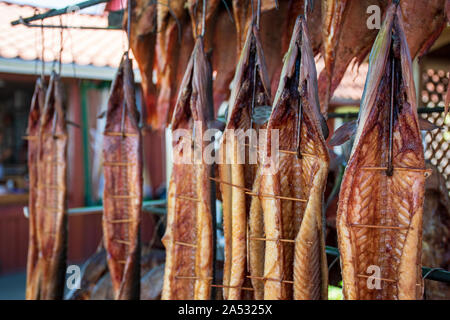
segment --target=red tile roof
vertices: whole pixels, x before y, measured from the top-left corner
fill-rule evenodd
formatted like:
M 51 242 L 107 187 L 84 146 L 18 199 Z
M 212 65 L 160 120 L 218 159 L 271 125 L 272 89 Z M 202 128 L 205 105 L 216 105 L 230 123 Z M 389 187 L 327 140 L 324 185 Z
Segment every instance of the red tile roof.
M 101 67 L 117 67 L 127 43 L 126 34 L 120 30 L 96 30 L 64 29 L 63 34 L 63 46 L 62 63 L 69 63 L 74 62 L 79 65 L 91 65 Z M 25 60 L 41 59 L 42 42 L 41 29 L 36 27 L 32 28 L 22 25 L 12 26 L 10 22 L 21 17 L 25 18 L 47 10 L 30 6 L 13 4 L 5 2 L 0 2 L 0 43 L 0 58 L 17 58 Z M 107 27 L 108 21 L 107 16 L 72 13 L 59 17 L 54 17 L 43 20 L 46 25 L 59 25 L 62 21 L 62 25 Z M 59 59 L 60 29 L 45 28 L 44 33 L 45 49 L 44 60 L 48 63 Z M 41 24 L 40 20 L 31 23 Z
M 78 65 L 90 65 L 100 67 L 117 67 L 127 43 L 126 34 L 120 30 L 94 30 L 64 29 L 63 34 L 63 47 L 62 62 L 70 64 L 74 62 Z M 41 58 L 42 41 L 40 28 L 30 28 L 22 25 L 11 26 L 10 22 L 21 17 L 28 17 L 40 12 L 45 12 L 47 9 L 40 9 L 30 6 L 7 3 L 3 1 L 0 5 L 0 14 L 3 18 L 0 22 L 0 58 L 16 58 L 32 61 Z M 334 93 L 331 103 L 340 104 L 359 104 L 363 90 L 368 67 L 367 63 L 363 63 L 359 68 L 348 68 L 342 81 Z M 90 26 L 107 27 L 107 16 L 91 15 L 74 13 L 61 16 L 63 25 L 80 26 Z M 45 47 L 45 61 L 50 62 L 58 60 L 60 44 L 60 29 L 44 29 Z M 44 20 L 44 24 L 53 25 L 60 25 L 60 17 L 53 17 Z M 323 59 L 317 59 L 317 74 L 324 68 Z M 39 24 L 40 20 L 33 22 Z

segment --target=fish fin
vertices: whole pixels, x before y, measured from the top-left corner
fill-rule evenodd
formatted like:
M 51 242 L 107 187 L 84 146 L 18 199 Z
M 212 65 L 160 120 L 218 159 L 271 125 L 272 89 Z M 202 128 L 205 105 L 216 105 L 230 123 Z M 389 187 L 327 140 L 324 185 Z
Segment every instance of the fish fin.
M 425 131 L 431 131 L 436 129 L 440 129 L 441 127 L 433 123 L 428 120 L 423 118 L 419 118 L 419 124 L 420 130 Z
M 222 131 L 224 131 L 226 124 L 226 123 L 217 119 L 218 120 L 212 120 L 208 121 L 208 128 L 211 129 L 216 129 Z
M 352 120 L 354 121 L 347 122 L 345 123 L 335 131 L 329 142 L 330 147 L 331 146 L 338 146 L 349 140 L 350 138 L 356 134 L 357 124 L 357 120 Z
M 101 119 L 105 117 L 107 112 L 107 110 L 102 111 L 101 113 L 97 115 L 97 119 Z
M 327 139 L 329 135 L 329 131 L 327 123 L 325 116 L 321 113 L 319 111 L 320 117 L 319 115 L 320 119 L 319 119 L 322 131 L 323 136 L 325 140 Z

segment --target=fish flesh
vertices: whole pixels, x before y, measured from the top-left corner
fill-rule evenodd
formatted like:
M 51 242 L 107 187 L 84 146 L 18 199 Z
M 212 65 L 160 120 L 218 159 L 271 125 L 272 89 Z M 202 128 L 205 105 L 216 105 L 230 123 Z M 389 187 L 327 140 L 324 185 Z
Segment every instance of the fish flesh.
M 251 198 L 250 210 L 248 220 L 248 236 L 249 240 L 248 243 L 248 267 L 251 277 L 251 282 L 254 292 L 253 296 L 255 300 L 264 300 L 264 265 L 265 245 L 264 241 L 258 240 L 264 238 L 264 217 L 260 199 L 256 196 Z M 259 193 L 261 178 L 260 167 L 258 167 L 256 173 L 253 185 L 252 193 L 255 194 Z
M 139 299 L 140 271 L 140 229 L 143 179 L 142 174 L 142 139 L 139 124 L 139 113 L 136 106 L 132 63 L 127 54 L 124 54 L 112 86 L 108 103 L 103 145 L 104 171 L 105 184 L 103 198 L 104 207 L 103 222 L 104 245 L 107 252 L 107 261 L 112 281 L 115 300 L 122 300 Z
M 212 165 L 205 163 L 203 157 L 194 157 L 197 153 L 199 147 L 201 151 L 207 146 L 207 142 L 203 140 L 204 133 L 208 128 L 208 123 L 213 117 L 212 86 L 212 72 L 204 51 L 203 40 L 201 36 L 197 40 L 182 81 L 171 125 L 174 138 L 172 142 L 174 163 L 170 180 L 168 194 L 168 210 L 166 231 L 162 241 L 166 249 L 166 257 L 162 300 L 175 300 L 188 299 L 203 300 L 210 299 L 213 276 L 213 219 L 215 212 L 211 182 L 209 178 L 213 173 Z M 189 133 L 177 138 L 178 132 Z
M 338 46 L 340 35 L 342 29 L 341 25 L 343 20 L 347 5 L 347 0 L 323 0 L 322 3 L 323 20 L 322 22 L 324 62 L 328 80 L 326 93 L 329 94 L 333 72 L 336 49 Z M 325 97 L 326 101 L 329 101 L 330 97 Z
M 335 90 L 341 81 L 348 67 L 353 60 L 357 64 L 362 63 L 366 57 L 370 49 L 377 34 L 378 29 L 369 29 L 367 26 L 367 8 L 372 5 L 376 5 L 380 10 L 382 14 L 389 0 L 361 0 L 357 1 L 346 1 L 345 8 L 345 14 L 339 15 L 340 10 L 334 11 L 327 11 L 334 16 L 328 17 L 323 16 L 323 22 L 329 21 L 335 28 L 329 30 L 329 36 L 336 43 L 336 47 L 333 48 L 330 42 L 330 50 L 334 51 L 333 69 L 332 70 L 331 79 L 328 78 L 329 73 L 327 68 L 323 69 L 320 74 L 318 80 L 320 104 L 322 114 L 326 114 L 328 110 L 329 101 L 332 97 Z M 324 16 L 327 13 L 321 12 Z M 333 33 L 337 34 L 334 37 Z M 325 39 L 322 40 L 325 44 Z
M 422 297 L 423 285 L 421 275 L 422 217 L 426 172 L 422 142 L 417 112 L 417 106 L 410 53 L 404 31 L 401 9 L 394 4 L 388 8 L 384 22 L 371 51 L 369 69 L 359 115 L 355 140 L 341 186 L 337 216 L 338 241 L 341 259 L 344 298 L 349 299 L 418 299 Z
M 265 159 L 261 165 L 260 199 L 264 214 L 264 224 L 266 240 L 264 270 L 264 299 L 274 300 L 283 299 L 327 299 L 327 267 L 324 240 L 324 218 L 322 212 L 323 195 L 327 177 L 329 157 L 325 140 L 327 133 L 326 123 L 320 113 L 318 101 L 315 64 L 305 20 L 301 15 L 296 21 L 289 49 L 286 55 L 279 85 L 267 129 L 266 150 L 272 161 Z M 279 135 L 279 159 L 272 151 L 272 137 L 277 131 Z M 274 196 L 287 197 L 282 199 Z
M 240 57 L 247 38 L 248 30 L 252 28 L 252 22 L 254 18 L 256 21 L 257 7 L 257 1 L 251 1 L 233 0 L 232 5 L 234 20 L 236 29 L 236 33 L 238 38 L 237 45 L 237 57 Z M 276 6 L 276 1 L 270 0 L 261 0 L 260 7 L 261 14 L 267 11 L 273 10 Z
M 187 0 L 187 6 L 191 19 L 193 33 L 193 37 L 196 38 L 202 33 L 202 10 L 203 0 Z M 205 26 L 213 16 L 221 1 L 222 0 L 208 0 L 210 1 L 204 0 L 206 1 L 206 5 Z
M 142 93 L 146 108 L 146 123 L 153 128 L 158 128 L 159 123 L 158 112 L 155 99 L 156 93 L 156 87 L 152 80 L 154 67 L 155 57 L 156 34 L 157 30 L 156 20 L 157 10 L 156 1 L 140 0 L 128 1 L 132 6 L 132 10 L 130 34 L 130 46 L 139 68 L 141 76 Z M 124 11 L 124 24 L 128 24 L 128 10 Z
M 227 125 L 220 145 L 219 156 L 221 160 L 219 164 L 220 185 L 223 202 L 223 223 L 225 242 L 224 273 L 223 277 L 224 299 L 236 300 L 242 298 L 242 287 L 247 275 L 247 219 L 249 214 L 252 197 L 247 195 L 243 188 L 252 189 L 256 167 L 256 162 L 250 163 L 250 155 L 249 146 L 243 146 L 239 136 L 239 130 L 245 134 L 245 130 L 260 128 L 252 120 L 254 111 L 258 106 L 271 106 L 270 86 L 264 57 L 257 28 L 253 27 L 248 30 L 246 39 L 235 74 L 228 112 Z M 245 151 L 241 152 L 241 146 Z
M 188 36 L 192 39 L 192 30 L 187 30 L 187 25 L 181 25 L 183 18 L 186 13 L 184 7 L 187 0 L 165 0 L 163 1 L 157 1 L 157 19 L 156 54 L 157 86 L 158 94 L 156 106 L 157 106 L 157 121 L 155 127 L 157 129 L 165 128 L 170 119 L 174 105 L 174 101 L 176 96 L 177 78 L 177 73 L 184 74 L 177 71 L 184 68 L 178 69 L 179 64 L 184 60 L 180 58 L 181 51 L 185 48 L 190 54 L 192 47 L 186 42 L 185 35 L 180 32 L 188 32 Z M 183 64 L 179 67 L 186 67 Z
M 38 78 L 36 82 L 35 89 L 32 99 L 30 111 L 28 119 L 27 135 L 28 145 L 28 161 L 29 183 L 29 203 L 28 207 L 29 217 L 29 239 L 27 263 L 27 273 L 26 300 L 34 300 L 38 299 L 39 288 L 36 268 L 39 256 L 37 234 L 36 207 L 38 180 L 38 166 L 39 138 L 40 122 L 45 102 L 45 86 L 42 78 Z
M 66 263 L 67 239 L 67 197 L 67 144 L 68 140 L 63 102 L 63 91 L 61 79 L 54 71 L 51 75 L 46 95 L 39 133 L 38 179 L 36 206 L 36 226 L 37 242 L 39 254 L 36 268 L 39 293 L 32 298 L 44 300 L 58 300 L 63 298 Z
M 324 21 L 333 21 L 334 29 L 330 29 L 331 37 L 335 32 L 336 46 L 333 51 L 334 58 L 331 79 L 328 78 L 327 68 L 320 73 L 319 80 L 319 94 L 322 111 L 325 115 L 328 109 L 328 100 L 332 98 L 333 93 L 340 83 L 348 67 L 353 61 L 353 65 L 359 65 L 364 61 L 371 48 L 378 31 L 376 28 L 368 28 L 368 18 L 372 19 L 379 12 L 375 11 L 368 11 L 368 7 L 379 8 L 380 16 L 385 16 L 387 8 L 392 1 L 384 0 L 361 0 L 357 1 L 339 0 L 332 1 L 346 2 L 344 15 L 340 16 L 339 11 L 329 11 L 329 14 L 333 13 L 332 17 L 323 17 Z M 427 52 L 441 33 L 446 24 L 446 12 L 445 7 L 449 0 L 401 0 L 400 5 L 404 18 L 405 34 L 412 58 L 421 57 Z M 331 0 L 322 0 L 327 3 Z

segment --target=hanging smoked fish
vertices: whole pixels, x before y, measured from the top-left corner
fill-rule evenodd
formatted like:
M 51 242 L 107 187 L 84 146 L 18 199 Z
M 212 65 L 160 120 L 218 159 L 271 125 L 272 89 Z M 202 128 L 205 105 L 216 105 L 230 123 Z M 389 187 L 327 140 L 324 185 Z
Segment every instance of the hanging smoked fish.
M 32 98 L 31 107 L 28 119 L 27 137 L 28 143 L 28 160 L 29 182 L 29 202 L 28 206 L 29 232 L 29 239 L 27 263 L 27 273 L 26 296 L 26 300 L 34 300 L 38 299 L 39 289 L 39 281 L 37 269 L 37 264 L 39 255 L 38 246 L 37 229 L 36 212 L 38 180 L 39 131 L 40 127 L 41 115 L 43 111 L 45 102 L 45 89 L 42 76 L 36 80 L 35 90 Z
M 156 111 L 152 120 L 152 126 L 156 129 L 160 129 L 165 128 L 169 121 L 173 111 L 176 94 L 176 90 L 178 83 L 177 75 L 183 72 L 177 68 L 179 65 L 185 67 L 183 58 L 184 48 L 190 52 L 190 44 L 192 37 L 191 32 L 184 34 L 188 31 L 181 30 L 180 20 L 181 22 L 186 14 L 185 7 L 187 0 L 161 0 L 156 1 L 157 15 L 157 28 L 155 53 L 156 62 L 155 66 L 157 71 L 157 85 L 158 95 L 156 103 Z
M 54 71 L 51 75 L 49 84 L 46 94 L 44 107 L 39 131 L 38 176 L 36 207 L 36 235 L 39 254 L 37 263 L 34 271 L 35 273 L 31 289 L 27 294 L 30 293 L 30 299 L 54 300 L 63 298 L 66 263 L 67 237 L 67 201 L 66 197 L 67 191 L 67 135 L 65 115 L 63 105 L 63 87 L 59 76 Z M 39 288 L 37 293 L 35 288 Z
M 264 299 L 327 299 L 327 267 L 324 240 L 324 229 L 322 209 L 324 189 L 328 172 L 329 157 L 325 140 L 327 133 L 326 123 L 320 113 L 317 91 L 316 69 L 305 20 L 298 16 L 293 32 L 289 49 L 285 57 L 284 64 L 268 127 L 268 133 L 266 150 L 272 150 L 272 136 L 278 129 L 280 154 L 278 160 L 272 164 L 266 160 L 263 164 L 260 186 L 261 203 L 263 208 L 266 243 L 264 271 L 265 286 L 264 291 Z M 280 199 L 272 195 L 284 197 Z
M 173 155 L 174 163 L 168 191 L 168 211 L 166 232 L 162 240 L 166 249 L 166 258 L 162 299 L 167 300 L 193 299 L 200 300 L 210 299 L 213 274 L 213 227 L 214 205 L 211 182 L 209 178 L 212 174 L 212 165 L 205 163 L 202 152 L 209 143 L 203 140 L 204 133 L 208 128 L 208 122 L 212 119 L 213 113 L 212 90 L 212 72 L 204 51 L 203 39 L 200 35 L 197 40 L 186 70 L 180 89 L 171 124 L 174 138 L 173 143 Z M 178 136 L 180 132 L 189 134 Z M 200 155 L 196 154 L 200 149 Z
M 271 105 L 270 86 L 264 57 L 257 27 L 253 26 L 248 30 L 247 37 L 238 64 L 233 82 L 233 87 L 229 103 L 227 124 L 220 148 L 220 158 L 223 163 L 219 164 L 220 186 L 223 202 L 223 223 L 225 242 L 224 275 L 223 274 L 224 298 L 234 300 L 242 298 L 242 287 L 247 276 L 247 225 L 252 197 L 246 194 L 245 189 L 251 189 L 254 181 L 256 166 L 256 161 L 251 163 L 250 146 L 245 146 L 245 141 L 240 139 L 239 132 L 246 134 L 248 129 L 255 129 L 258 133 L 259 126 L 252 120 L 254 110 L 258 107 Z M 254 251 L 250 248 L 256 260 L 254 266 L 261 261 L 261 250 Z M 253 212 L 257 213 L 257 206 Z M 256 294 L 261 294 L 259 289 Z M 256 278 L 254 282 L 259 282 Z
M 107 110 L 103 144 L 104 172 L 104 178 L 105 182 L 103 198 L 104 207 L 103 222 L 104 245 L 107 251 L 107 260 L 113 286 L 115 300 L 139 299 L 140 289 L 140 228 L 142 197 L 142 142 L 139 124 L 139 113 L 136 106 L 134 86 L 134 79 L 132 65 L 127 53 L 125 53 L 111 88 Z
M 323 52 L 325 68 L 327 75 L 325 97 L 323 103 L 327 105 L 321 108 L 326 112 L 328 108 L 328 104 L 331 97 L 329 97 L 332 79 L 336 53 L 339 41 L 340 35 L 342 31 L 342 26 L 347 5 L 347 0 L 322 0 L 322 22 Z
M 400 6 L 393 4 L 387 10 L 385 20 L 373 46 L 370 58 L 369 69 L 359 115 L 355 140 L 349 161 L 342 182 L 337 217 L 337 227 L 343 279 L 344 297 L 348 299 L 417 299 L 422 297 L 423 282 L 421 276 L 422 208 L 424 196 L 424 186 L 426 175 L 422 142 L 416 108 L 416 96 L 410 54 L 405 37 Z

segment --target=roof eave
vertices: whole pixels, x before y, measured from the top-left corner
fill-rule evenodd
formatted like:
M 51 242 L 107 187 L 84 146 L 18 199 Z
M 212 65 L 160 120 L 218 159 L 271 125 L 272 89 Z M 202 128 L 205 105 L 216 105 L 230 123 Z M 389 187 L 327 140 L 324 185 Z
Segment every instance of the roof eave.
M 103 67 L 91 65 L 67 64 L 62 64 L 61 69 L 61 77 L 66 78 L 93 79 L 91 80 L 105 80 L 112 81 L 115 75 L 117 69 L 112 67 L 106 66 Z M 20 74 L 29 75 L 41 74 L 42 62 L 39 60 L 25 60 L 18 58 L 0 58 L 0 73 Z M 54 68 L 58 69 L 58 63 L 46 62 L 44 68 L 45 74 L 49 75 Z M 140 83 L 141 81 L 141 77 L 138 69 L 134 69 L 135 77 L 135 82 Z

